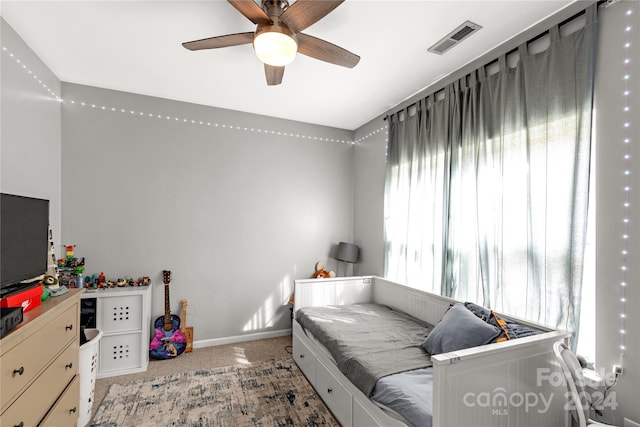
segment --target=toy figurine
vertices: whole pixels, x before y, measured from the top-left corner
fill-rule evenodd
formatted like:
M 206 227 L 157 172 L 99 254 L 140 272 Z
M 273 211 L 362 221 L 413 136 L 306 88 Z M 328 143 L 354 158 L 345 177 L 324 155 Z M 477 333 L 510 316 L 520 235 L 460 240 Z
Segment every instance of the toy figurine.
M 74 249 L 76 245 L 74 244 L 72 245 L 64 245 L 66 250 L 66 258 L 69 259 L 73 258 L 74 256 Z

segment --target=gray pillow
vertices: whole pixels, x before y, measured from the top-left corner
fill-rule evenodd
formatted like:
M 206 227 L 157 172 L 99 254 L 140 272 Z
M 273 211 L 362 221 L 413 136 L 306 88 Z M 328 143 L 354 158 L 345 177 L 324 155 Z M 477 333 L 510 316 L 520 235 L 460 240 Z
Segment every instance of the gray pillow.
M 447 311 L 441 320 L 428 335 L 426 339 L 420 346 L 423 350 L 432 355 L 454 351 L 486 344 L 492 342 L 500 333 L 499 329 L 485 322 L 476 316 L 461 303 L 457 303 Z

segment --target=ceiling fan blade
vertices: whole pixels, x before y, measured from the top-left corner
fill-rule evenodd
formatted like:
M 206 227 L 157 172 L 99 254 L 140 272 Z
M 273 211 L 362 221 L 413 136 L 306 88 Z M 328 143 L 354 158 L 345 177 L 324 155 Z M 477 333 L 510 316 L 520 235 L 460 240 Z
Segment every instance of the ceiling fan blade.
M 298 53 L 320 60 L 344 67 L 353 68 L 358 64 L 360 57 L 338 46 L 324 40 L 305 34 L 301 33 L 297 35 L 298 43 Z
M 279 18 L 295 33 L 302 31 L 324 17 L 341 4 L 344 0 L 298 0 L 285 10 Z
M 228 0 L 228 2 L 247 18 L 255 24 L 262 24 L 267 25 L 272 22 L 270 18 L 262 9 L 259 5 L 252 0 Z
M 185 48 L 191 50 L 212 49 L 239 45 L 252 43 L 254 35 L 253 31 L 252 32 L 239 33 L 214 37 L 182 43 Z
M 267 83 L 269 86 L 281 84 L 284 72 L 285 66 L 272 66 L 265 64 L 264 66 Z

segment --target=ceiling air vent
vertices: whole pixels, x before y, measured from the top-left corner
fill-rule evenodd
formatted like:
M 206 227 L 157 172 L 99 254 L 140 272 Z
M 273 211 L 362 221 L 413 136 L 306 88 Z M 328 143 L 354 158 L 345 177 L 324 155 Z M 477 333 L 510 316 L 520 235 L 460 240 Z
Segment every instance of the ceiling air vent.
M 470 21 L 466 21 L 432 46 L 427 51 L 438 54 L 442 54 L 483 27 Z

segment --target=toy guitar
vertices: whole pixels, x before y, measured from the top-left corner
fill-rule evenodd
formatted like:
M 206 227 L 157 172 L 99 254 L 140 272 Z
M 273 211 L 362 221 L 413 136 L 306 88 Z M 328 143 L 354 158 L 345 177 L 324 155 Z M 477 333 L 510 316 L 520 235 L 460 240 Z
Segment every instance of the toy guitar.
M 180 328 L 180 320 L 179 316 L 170 314 L 169 284 L 171 280 L 171 272 L 163 269 L 163 280 L 165 287 L 165 315 L 157 318 L 154 323 L 155 334 L 150 344 L 149 351 L 150 357 L 156 359 L 163 360 L 175 357 L 183 353 L 186 347 L 186 340 Z
M 193 327 L 186 327 L 186 320 L 187 300 L 183 298 L 182 303 L 182 325 L 181 330 L 186 339 L 186 347 L 185 352 L 190 353 L 193 348 Z

